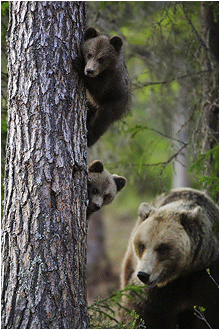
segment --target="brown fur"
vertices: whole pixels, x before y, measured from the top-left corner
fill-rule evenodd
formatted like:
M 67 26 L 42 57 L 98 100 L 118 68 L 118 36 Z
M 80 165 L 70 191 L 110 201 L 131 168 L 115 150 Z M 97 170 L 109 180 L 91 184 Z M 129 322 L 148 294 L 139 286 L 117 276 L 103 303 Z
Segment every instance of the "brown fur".
M 158 207 L 154 208 L 145 203 L 141 204 L 139 211 L 139 218 L 130 239 L 124 260 L 121 280 L 123 288 L 130 284 L 143 285 L 143 283 L 148 285 L 146 292 L 147 296 L 140 301 L 133 303 L 126 298 L 124 303 L 126 307 L 134 308 L 144 321 L 147 328 L 173 328 L 177 326 L 181 328 L 194 328 L 199 327 L 206 328 L 206 324 L 194 316 L 194 306 L 202 306 L 206 308 L 205 317 L 212 327 L 218 326 L 218 289 L 205 270 L 209 268 L 213 277 L 218 280 L 218 235 L 213 231 L 213 227 L 218 221 L 218 209 L 208 197 L 202 192 L 188 188 L 182 188 L 171 192 L 168 196 L 164 198 Z
M 85 31 L 84 40 L 82 47 L 82 55 L 73 61 L 73 67 L 80 75 L 83 79 L 86 87 L 88 100 L 88 107 L 89 109 L 87 118 L 88 138 L 88 146 L 91 147 L 106 131 L 113 122 L 120 119 L 124 113 L 128 110 L 128 106 L 130 98 L 130 79 L 124 61 L 122 46 L 123 42 L 121 38 L 117 36 L 110 38 L 104 35 L 100 35 L 95 29 L 90 27 Z
M 126 179 L 123 177 L 115 174 L 111 175 L 104 167 L 103 163 L 97 160 L 92 162 L 89 166 L 88 171 L 89 171 L 88 176 L 88 192 L 89 204 L 87 210 L 87 218 L 91 217 L 91 214 L 99 210 L 102 206 L 110 204 L 115 198 L 118 192 L 124 187 L 126 183 Z

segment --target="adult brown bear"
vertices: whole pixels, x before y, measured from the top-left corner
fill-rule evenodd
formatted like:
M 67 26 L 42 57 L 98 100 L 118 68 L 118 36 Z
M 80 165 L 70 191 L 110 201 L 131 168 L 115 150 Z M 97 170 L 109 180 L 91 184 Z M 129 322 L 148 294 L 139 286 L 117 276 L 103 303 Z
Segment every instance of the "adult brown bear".
M 122 277 L 122 289 L 131 284 L 140 285 L 147 284 L 146 294 L 135 302 L 125 297 L 124 306 L 135 310 L 144 321 L 147 328 L 208 328 L 207 323 L 196 316 L 194 306 L 206 308 L 204 314 L 206 320 L 212 328 L 219 328 L 218 287 L 216 283 L 218 279 L 218 238 L 216 226 L 219 220 L 218 209 L 210 199 L 202 192 L 188 188 L 184 188 L 173 191 L 161 201 L 159 207 L 154 208 L 145 203 L 141 204 L 139 208 L 139 218 L 131 236 L 123 264 Z M 208 274 L 207 269 L 209 269 L 212 279 Z

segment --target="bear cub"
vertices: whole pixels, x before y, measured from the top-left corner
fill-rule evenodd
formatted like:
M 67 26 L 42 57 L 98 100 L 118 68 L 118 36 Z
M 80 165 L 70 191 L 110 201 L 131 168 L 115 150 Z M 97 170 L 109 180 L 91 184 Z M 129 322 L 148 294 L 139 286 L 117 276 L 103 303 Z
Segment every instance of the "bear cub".
M 147 284 L 143 297 L 134 301 L 124 298 L 124 306 L 132 310 L 133 308 L 145 323 L 146 328 L 157 329 L 171 328 L 188 329 L 208 328 L 207 322 L 195 315 L 194 306 L 205 308 L 204 315 L 211 328 L 219 328 L 219 306 L 218 285 L 218 261 L 219 249 L 217 227 L 219 218 L 218 209 L 210 199 L 202 192 L 188 188 L 175 189 L 160 202 L 159 206 L 155 208 L 143 202 L 139 208 L 139 218 L 133 230 L 123 264 L 122 277 L 122 289 L 131 284 L 138 285 Z M 207 272 L 208 267 L 211 277 Z
M 114 121 L 119 120 L 128 109 L 130 98 L 130 79 L 124 60 L 123 52 L 122 48 L 123 42 L 119 36 L 109 37 L 100 34 L 96 29 L 90 27 L 86 29 L 84 36 L 84 40 L 81 51 L 81 55 L 73 61 L 73 67 L 78 73 L 83 80 L 86 87 L 88 111 L 87 118 L 88 140 L 88 147 L 90 147 L 105 133 L 108 128 Z
M 110 204 L 115 198 L 118 192 L 124 187 L 126 183 L 126 179 L 123 177 L 115 174 L 111 175 L 104 167 L 103 163 L 97 160 L 92 162 L 89 166 L 88 171 L 88 194 L 89 204 L 87 208 L 87 218 L 91 217 L 91 214 L 97 211 L 104 205 Z

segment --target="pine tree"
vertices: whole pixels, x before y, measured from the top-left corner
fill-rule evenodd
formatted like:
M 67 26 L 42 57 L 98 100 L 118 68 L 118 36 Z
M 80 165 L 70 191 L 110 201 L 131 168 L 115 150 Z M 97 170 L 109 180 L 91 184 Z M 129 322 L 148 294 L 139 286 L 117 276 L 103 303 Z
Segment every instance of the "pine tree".
M 87 159 L 85 90 L 72 68 L 72 59 L 76 56 L 80 46 L 85 25 L 85 2 L 76 2 L 29 1 L 25 2 L 10 2 L 9 34 L 8 45 L 8 71 L 9 75 L 8 90 L 8 129 L 5 168 L 5 190 L 3 224 L 2 273 L 3 282 L 2 293 L 2 328 L 88 328 L 88 319 L 85 282 L 87 225 L 86 224 L 87 176 L 86 166 Z

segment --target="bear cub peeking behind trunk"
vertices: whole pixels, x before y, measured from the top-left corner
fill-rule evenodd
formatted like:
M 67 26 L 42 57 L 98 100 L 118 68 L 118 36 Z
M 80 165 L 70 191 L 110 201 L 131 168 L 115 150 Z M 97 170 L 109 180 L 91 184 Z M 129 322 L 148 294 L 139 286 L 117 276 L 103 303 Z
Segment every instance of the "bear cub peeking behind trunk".
M 90 147 L 105 133 L 108 128 L 114 121 L 119 120 L 128 109 L 130 98 L 130 80 L 128 72 L 124 62 L 124 58 L 122 48 L 123 41 L 119 36 L 109 37 L 99 34 L 94 28 L 90 27 L 85 31 L 84 40 L 82 47 L 82 54 L 73 61 L 73 67 L 84 81 L 86 87 L 88 103 L 87 125 L 88 133 L 88 147 Z
M 89 166 L 88 171 L 89 171 L 88 176 L 88 192 L 89 204 L 87 210 L 87 220 L 91 215 L 91 214 L 97 211 L 104 205 L 110 204 L 115 198 L 118 192 L 125 186 L 126 182 L 125 178 L 114 174 L 112 175 L 105 169 L 101 161 L 96 160 L 92 162 Z

